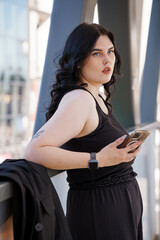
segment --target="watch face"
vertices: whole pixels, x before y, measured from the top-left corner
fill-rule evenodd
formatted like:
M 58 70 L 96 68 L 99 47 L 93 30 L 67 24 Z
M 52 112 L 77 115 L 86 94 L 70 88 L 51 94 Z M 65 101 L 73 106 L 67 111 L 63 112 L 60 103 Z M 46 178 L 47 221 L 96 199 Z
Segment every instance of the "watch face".
M 89 163 L 89 168 L 92 172 L 92 170 L 97 170 L 98 168 L 98 161 L 96 160 L 90 160 Z

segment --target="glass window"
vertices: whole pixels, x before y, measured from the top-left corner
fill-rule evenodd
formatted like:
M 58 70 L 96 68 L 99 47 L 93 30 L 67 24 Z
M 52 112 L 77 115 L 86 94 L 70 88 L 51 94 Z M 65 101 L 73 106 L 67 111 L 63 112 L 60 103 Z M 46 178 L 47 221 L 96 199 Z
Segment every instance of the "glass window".
M 5 42 L 3 37 L 0 37 L 0 83 L 4 80 L 4 76 L 5 64 Z
M 7 115 L 11 115 L 12 113 L 12 102 L 13 100 L 11 94 L 10 95 L 9 93 L 5 95 L 5 99 L 6 109 L 6 113 Z
M 5 18 L 4 5 L 4 1 L 0 1 L 0 34 L 4 34 L 5 32 Z
M 28 40 L 28 17 L 27 10 L 26 8 L 21 6 L 17 6 L 17 14 L 16 23 L 17 29 L 16 36 L 17 34 L 17 39 L 21 40 L 25 41 L 23 40 Z
M 5 92 L 4 99 L 5 108 L 6 108 L 5 114 L 7 114 L 6 116 L 6 120 L 8 119 L 9 115 L 12 115 L 12 104 L 14 99 L 12 93 L 13 89 L 13 85 L 12 87 L 9 83 Z
M 3 140 L 3 145 L 8 149 L 7 152 L 14 152 L 14 156 L 18 154 L 15 150 L 17 140 L 20 134 L 24 140 L 25 137 L 24 132 L 26 129 L 26 125 L 24 117 L 27 111 L 26 106 L 27 101 L 26 96 L 26 80 L 28 73 L 28 15 L 27 0 L 0 0 L 0 122 L 0 129 L 6 134 L 1 134 L 0 141 Z M 23 150 L 19 143 L 19 153 Z M 2 151 L 4 153 L 4 146 Z
M 11 80 L 10 81 L 16 80 L 15 79 L 16 75 L 17 63 L 17 47 L 16 40 L 12 39 L 8 39 L 10 38 L 6 39 L 6 47 L 7 45 L 5 52 L 6 50 L 6 77 L 5 81 Z
M 18 67 L 17 72 L 19 76 L 19 80 L 24 82 L 25 80 L 26 82 L 26 78 L 28 73 L 28 56 L 25 52 L 24 47 L 23 49 L 24 41 L 19 41 L 17 42 L 18 46 L 18 61 L 17 59 L 18 63 L 17 65 Z
M 12 36 L 16 36 L 16 5 L 14 3 L 6 2 L 5 1 L 4 10 L 4 14 L 5 20 L 4 18 L 5 25 L 4 23 L 5 29 L 5 34 Z
M 17 71 L 19 76 L 19 80 L 23 82 L 25 82 L 27 78 L 28 63 L 28 60 L 26 56 L 19 56 L 18 61 L 18 71 Z
M 19 86 L 19 90 L 18 88 L 19 92 L 18 99 L 18 114 L 23 114 L 24 113 L 24 109 L 23 111 L 24 107 L 23 109 L 24 105 L 24 96 L 25 98 L 23 91 L 24 93 L 24 87 L 23 86 Z
M 0 83 L 0 117 L 2 114 L 2 83 Z
M 16 0 L 16 3 L 23 5 L 25 5 L 26 7 L 27 3 L 27 0 Z

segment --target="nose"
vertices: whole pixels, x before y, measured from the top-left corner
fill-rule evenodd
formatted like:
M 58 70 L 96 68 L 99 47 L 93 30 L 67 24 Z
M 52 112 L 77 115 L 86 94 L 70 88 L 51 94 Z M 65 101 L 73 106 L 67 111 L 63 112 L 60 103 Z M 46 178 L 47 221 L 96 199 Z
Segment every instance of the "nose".
M 103 60 L 103 64 L 106 65 L 109 61 L 109 56 L 106 54 L 105 53 Z

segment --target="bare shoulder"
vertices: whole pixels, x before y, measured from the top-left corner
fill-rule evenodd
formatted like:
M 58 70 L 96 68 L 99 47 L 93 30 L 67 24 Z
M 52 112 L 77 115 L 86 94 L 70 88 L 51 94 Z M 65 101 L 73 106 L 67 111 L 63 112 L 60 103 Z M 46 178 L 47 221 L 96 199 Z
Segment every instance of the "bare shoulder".
M 91 107 L 95 106 L 95 102 L 94 99 L 90 93 L 84 90 L 80 89 L 76 89 L 74 90 L 73 90 L 65 94 L 62 99 L 60 103 L 60 105 L 66 105 L 70 104 L 77 105 L 82 105 L 87 108 L 93 106 Z

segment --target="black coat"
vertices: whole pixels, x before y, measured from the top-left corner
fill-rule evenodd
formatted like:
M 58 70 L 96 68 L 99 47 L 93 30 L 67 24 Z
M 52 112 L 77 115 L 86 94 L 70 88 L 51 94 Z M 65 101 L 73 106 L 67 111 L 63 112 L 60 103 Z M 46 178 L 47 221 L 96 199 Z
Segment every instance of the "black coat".
M 59 199 L 56 191 L 47 173 L 46 168 L 41 165 L 31 162 L 27 161 L 24 159 L 13 160 L 7 159 L 0 166 L 0 180 L 11 181 L 14 183 L 13 214 L 14 240 L 72 240 L 71 236 L 64 213 Z

